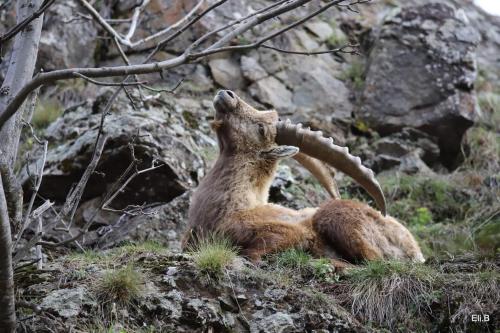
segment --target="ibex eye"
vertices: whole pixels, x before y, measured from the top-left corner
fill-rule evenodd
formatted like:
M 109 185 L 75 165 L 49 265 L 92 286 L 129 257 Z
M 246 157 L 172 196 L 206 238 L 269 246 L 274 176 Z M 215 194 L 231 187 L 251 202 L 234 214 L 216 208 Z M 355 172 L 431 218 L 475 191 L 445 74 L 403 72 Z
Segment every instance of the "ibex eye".
M 264 137 L 265 135 L 265 128 L 263 124 L 258 124 L 258 130 L 260 135 Z

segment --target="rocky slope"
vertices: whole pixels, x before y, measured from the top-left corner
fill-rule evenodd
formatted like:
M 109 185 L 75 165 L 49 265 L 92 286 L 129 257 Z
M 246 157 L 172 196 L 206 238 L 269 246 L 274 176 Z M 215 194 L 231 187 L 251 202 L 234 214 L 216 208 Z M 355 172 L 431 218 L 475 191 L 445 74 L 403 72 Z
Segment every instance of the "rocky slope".
M 144 326 L 144 330 L 285 332 L 368 331 L 378 328 L 405 330 L 405 326 L 421 329 L 468 331 L 494 327 L 495 322 L 473 326 L 467 318 L 478 311 L 490 311 L 499 305 L 484 295 L 497 292 L 498 252 L 500 241 L 500 139 L 500 57 L 500 19 L 486 14 L 466 0 L 440 1 L 401 1 L 378 1 L 358 6 L 359 14 L 336 8 L 273 41 L 275 46 L 294 51 L 311 51 L 339 47 L 349 42 L 361 44 L 361 55 L 346 54 L 310 56 L 284 54 L 267 49 L 243 53 L 224 54 L 162 74 L 140 76 L 158 88 L 171 88 L 184 79 L 173 95 L 131 90 L 117 97 L 105 119 L 104 131 L 109 137 L 96 172 L 92 175 L 75 216 L 72 232 L 92 221 L 92 226 L 79 245 L 97 251 L 59 257 L 79 250 L 73 245 L 47 254 L 44 272 L 19 271 L 17 277 L 19 299 L 39 304 L 42 315 L 25 321 L 26 330 L 79 331 L 136 331 Z M 208 124 L 212 118 L 212 96 L 221 88 L 232 89 L 256 107 L 277 109 L 282 117 L 306 124 L 334 138 L 337 143 L 348 146 L 378 175 L 389 201 L 389 213 L 403 221 L 418 238 L 430 263 L 423 267 L 426 300 L 408 322 L 397 328 L 387 317 L 371 317 L 373 304 L 356 303 L 353 293 L 367 296 L 372 290 L 353 290 L 357 276 L 341 276 L 328 266 L 324 277 L 295 268 L 290 271 L 275 268 L 272 258 L 257 268 L 240 258 L 228 267 L 223 278 L 207 281 L 190 256 L 180 255 L 180 240 L 185 229 L 190 194 L 216 158 L 217 144 Z M 113 90 L 75 80 L 43 88 L 32 122 L 39 136 L 50 140 L 40 197 L 53 201 L 58 208 L 91 159 L 101 115 Z M 103 34 L 99 27 L 78 14 L 83 11 L 73 0 L 54 4 L 45 18 L 38 68 L 48 70 L 65 67 L 116 65 L 123 63 L 110 41 L 94 37 Z M 281 166 L 271 191 L 271 200 L 295 208 L 316 206 L 328 197 L 308 172 L 288 160 Z M 142 277 L 140 296 L 126 306 L 114 308 L 104 304 L 93 282 L 129 263 Z M 231 1 L 207 17 L 157 56 L 156 61 L 182 51 L 188 42 L 229 18 L 243 15 L 266 2 Z M 152 0 L 137 31 L 138 38 L 176 21 L 197 1 Z M 33 171 L 42 151 L 25 130 L 19 173 L 28 197 L 30 191 L 28 171 L 21 166 L 25 161 Z M 114 211 L 97 209 L 132 162 L 138 171 L 157 166 L 154 170 L 139 174 L 107 205 Z M 112 18 L 127 18 L 135 1 L 99 1 L 101 15 Z M 356 185 L 337 174 L 342 196 L 368 200 Z M 407 267 L 382 267 L 382 282 L 374 280 L 381 289 L 394 278 L 408 274 Z M 245 43 L 261 31 L 278 27 L 281 22 L 273 22 L 243 36 L 232 43 Z M 121 250 L 112 249 L 127 242 L 140 243 L 154 241 L 169 249 L 131 246 Z M 13 24 L 9 7 L 1 12 L 0 31 Z M 55 242 L 66 236 L 65 232 L 48 230 L 44 237 Z M 402 301 L 392 305 L 393 317 L 410 306 Z M 410 284 L 421 286 L 421 272 L 411 272 Z M 472 296 L 463 291 L 469 288 L 475 292 L 476 307 L 462 300 Z M 147 52 L 129 53 L 132 62 L 140 62 Z M 45 225 L 54 219 L 54 213 L 48 210 L 43 217 Z M 358 275 L 367 278 L 374 267 L 369 267 Z M 440 281 L 428 279 L 428 269 Z M 455 283 L 462 274 L 466 284 Z M 0 78 L 7 62 L 0 63 Z M 280 280 L 292 275 L 288 285 Z M 423 327 L 413 326 L 421 319 Z M 485 281 L 486 289 L 478 288 Z

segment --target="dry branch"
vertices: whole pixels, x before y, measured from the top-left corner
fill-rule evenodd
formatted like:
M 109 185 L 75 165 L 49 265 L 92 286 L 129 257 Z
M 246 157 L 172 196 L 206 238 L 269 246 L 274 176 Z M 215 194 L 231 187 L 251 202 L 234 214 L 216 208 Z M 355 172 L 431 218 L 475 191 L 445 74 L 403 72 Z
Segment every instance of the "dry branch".
M 194 42 L 184 53 L 176 57 L 159 62 L 145 64 L 110 67 L 94 68 L 79 68 L 59 70 L 45 73 L 41 73 L 36 76 L 20 90 L 18 94 L 13 98 L 5 109 L 0 115 L 0 126 L 2 126 L 20 107 L 31 91 L 45 84 L 53 83 L 59 80 L 69 79 L 77 77 L 76 73 L 92 78 L 119 76 L 153 73 L 168 69 L 174 68 L 197 60 L 212 54 L 227 51 L 238 51 L 254 49 L 261 47 L 265 42 L 301 24 L 331 7 L 347 0 L 338 0 L 330 1 L 325 5 L 319 9 L 299 20 L 253 43 L 245 45 L 224 47 L 222 46 L 228 43 L 237 36 L 253 27 L 279 15 L 290 11 L 311 1 L 312 0 L 296 0 L 285 2 L 280 6 L 263 12 L 254 16 L 211 45 L 200 52 L 192 53 L 193 48 L 198 41 Z
M 54 2 L 56 0 L 45 0 L 37 11 L 22 21 L 17 24 L 13 27 L 7 32 L 0 37 L 0 48 L 3 44 L 3 43 L 12 38 L 30 24 L 34 20 L 41 16 Z

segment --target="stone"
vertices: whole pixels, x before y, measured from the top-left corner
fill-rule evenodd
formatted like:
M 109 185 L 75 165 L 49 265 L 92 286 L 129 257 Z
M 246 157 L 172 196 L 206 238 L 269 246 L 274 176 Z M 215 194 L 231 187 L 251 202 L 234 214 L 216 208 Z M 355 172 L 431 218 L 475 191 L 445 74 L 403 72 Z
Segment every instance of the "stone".
M 182 237 L 187 227 L 189 204 L 189 200 L 191 193 L 190 191 L 174 199 L 168 203 L 157 207 L 153 207 L 151 211 L 131 217 L 127 216 L 123 216 L 114 224 L 104 229 L 95 231 L 89 238 L 93 239 L 93 245 L 102 248 L 109 248 L 127 241 L 135 241 L 139 242 L 150 241 L 155 241 L 164 245 L 174 252 L 179 252 L 182 250 L 181 245 Z M 175 282 L 175 272 L 170 269 L 167 272 L 167 278 Z
M 87 303 L 87 304 L 92 302 L 87 298 L 88 291 L 82 287 L 71 289 L 63 289 L 55 290 L 46 296 L 41 302 L 40 307 L 44 310 L 52 311 L 56 313 L 60 316 L 66 318 L 74 317 L 80 314 L 83 305 Z
M 242 56 L 241 59 L 241 67 L 242 73 L 244 77 L 251 81 L 257 81 L 264 78 L 264 77 L 268 76 L 267 72 L 265 70 L 258 62 L 254 57 Z
M 334 31 L 331 26 L 327 23 L 323 21 L 310 21 L 305 24 L 306 29 L 313 33 L 318 39 L 322 42 L 326 41 L 333 33 Z
M 295 110 L 295 106 L 292 102 L 292 93 L 288 90 L 286 86 L 273 76 L 269 76 L 258 81 L 252 84 L 249 88 L 250 94 L 260 102 L 271 107 L 273 107 L 282 112 L 292 112 Z
M 56 3 L 48 8 L 45 14 L 43 30 L 41 36 L 39 44 L 39 51 L 37 59 L 37 66 L 42 68 L 45 71 L 68 68 L 87 67 L 93 67 L 95 64 L 94 57 L 97 44 L 97 30 L 95 24 L 87 20 L 75 17 L 75 13 L 85 11 L 78 5 L 77 1 L 72 0 L 62 3 Z
M 184 130 L 190 127 L 184 112 L 189 110 L 189 104 L 175 100 L 166 100 L 158 106 L 134 110 L 125 95 L 121 95 L 114 103 L 105 121 L 104 131 L 108 138 L 95 173 L 90 178 L 83 195 L 82 203 L 88 200 L 99 197 L 108 191 L 110 185 L 114 183 L 132 162 L 129 144 L 134 145 L 135 157 L 141 161 L 137 166 L 138 170 L 150 169 L 153 164 L 163 166 L 137 176 L 127 186 L 108 206 L 117 209 L 123 209 L 130 205 L 141 205 L 145 203 L 165 203 L 180 195 L 195 184 L 202 175 L 205 164 L 202 158 L 195 153 L 201 149 L 197 143 L 201 146 L 214 144 L 204 140 L 200 130 L 208 130 L 208 124 L 201 122 L 196 129 Z M 50 125 L 44 134 L 52 145 L 48 151 L 43 180 L 39 193 L 48 199 L 58 202 L 62 202 L 73 185 L 80 179 L 92 156 L 104 101 L 98 98 L 91 108 L 85 105 L 65 114 Z M 34 148 L 32 155 L 36 161 L 40 152 Z M 27 185 L 28 178 L 26 172 L 22 176 L 23 183 Z M 203 110 L 198 110 L 197 120 L 205 115 Z M 175 112 L 175 106 L 180 106 L 181 113 Z M 124 177 L 131 177 L 131 172 Z M 31 166 L 33 171 L 35 161 Z
M 250 332 L 254 333 L 272 333 L 293 332 L 297 329 L 294 324 L 292 317 L 288 314 L 281 312 L 277 312 L 273 314 L 268 316 L 262 316 L 265 317 L 258 321 L 250 323 L 251 327 Z
M 236 60 L 229 57 L 225 57 L 223 58 L 213 58 L 209 60 L 208 64 L 210 68 L 214 81 L 222 87 L 227 89 L 234 90 L 238 89 L 244 86 L 244 82 L 239 64 Z
M 319 45 L 306 31 L 300 30 L 296 30 L 295 33 L 300 44 L 306 52 L 307 51 L 317 51 L 319 47 Z
M 475 74 L 474 52 L 480 36 L 471 26 L 455 18 L 456 13 L 451 6 L 440 3 L 432 3 L 424 6 L 412 6 L 401 9 L 385 20 L 376 39 L 369 58 L 365 84 L 360 108 L 356 115 L 362 119 L 372 128 L 384 135 L 399 131 L 405 127 L 417 128 L 437 138 L 440 150 L 440 160 L 448 167 L 455 167 L 460 149 L 463 134 L 474 122 L 478 114 L 476 98 L 473 89 Z

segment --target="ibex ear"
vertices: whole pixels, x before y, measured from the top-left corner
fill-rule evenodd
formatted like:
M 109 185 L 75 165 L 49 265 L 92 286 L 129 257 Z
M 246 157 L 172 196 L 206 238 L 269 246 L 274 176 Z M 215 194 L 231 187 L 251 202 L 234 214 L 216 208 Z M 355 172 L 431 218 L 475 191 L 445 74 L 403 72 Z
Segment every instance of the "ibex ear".
M 210 125 L 213 130 L 216 131 L 219 129 L 220 129 L 224 122 L 221 120 L 215 120 L 211 122 L 210 121 Z
M 299 152 L 299 148 L 292 146 L 281 145 L 271 149 L 267 151 L 263 151 L 260 153 L 261 157 L 265 158 L 266 159 L 281 159 L 293 156 Z

